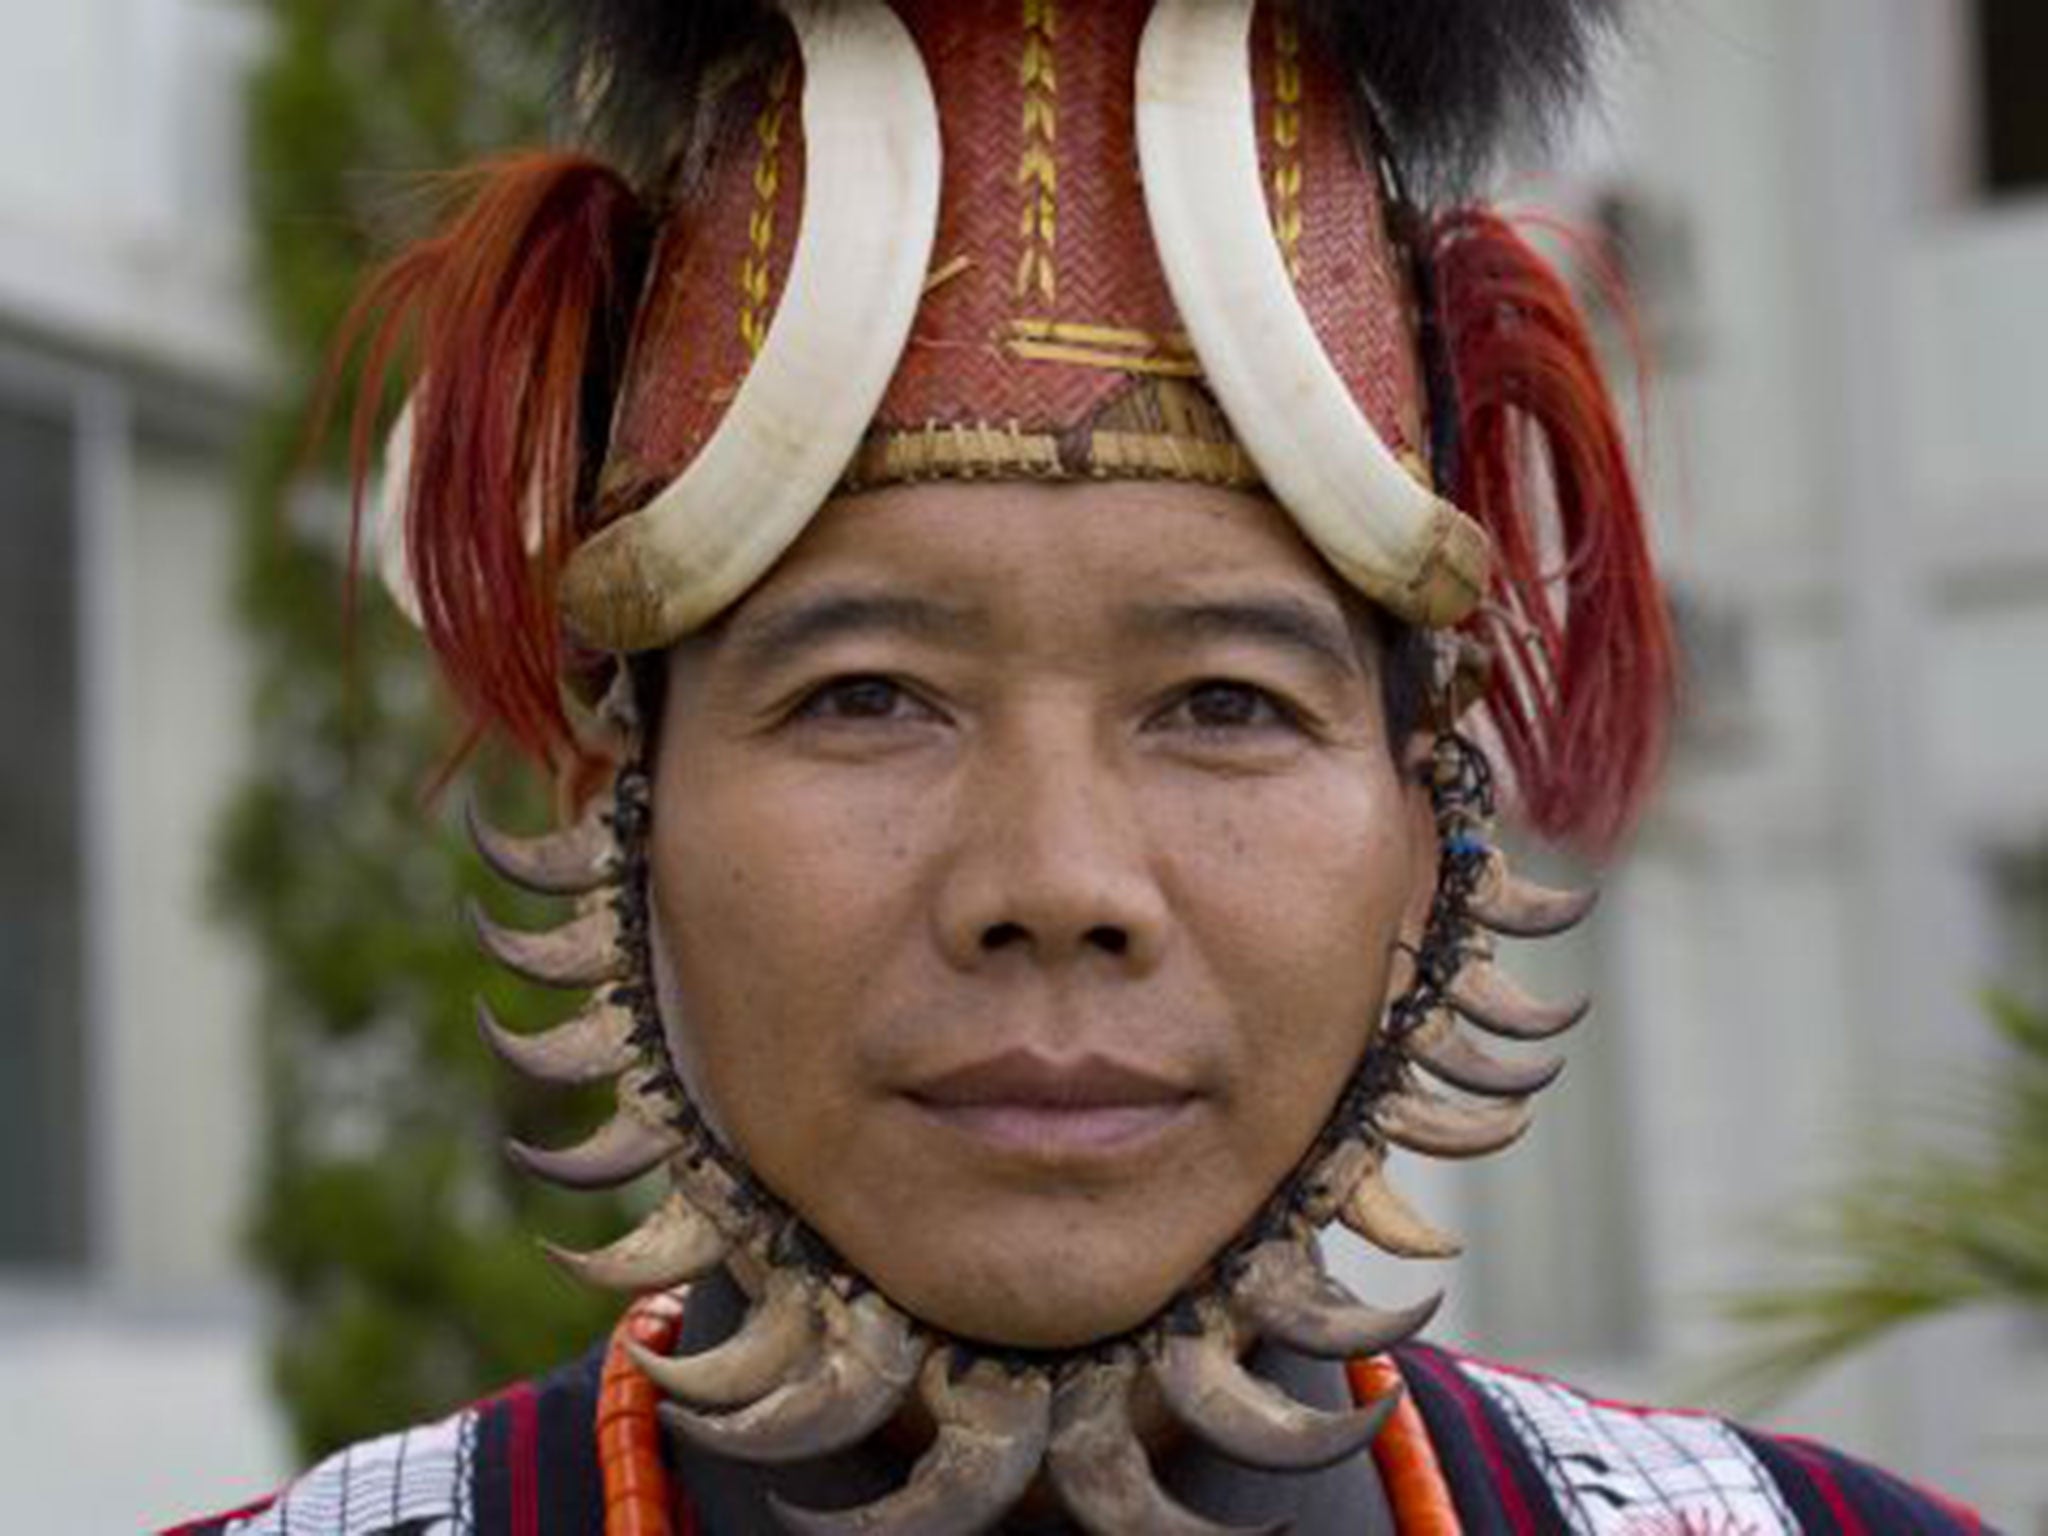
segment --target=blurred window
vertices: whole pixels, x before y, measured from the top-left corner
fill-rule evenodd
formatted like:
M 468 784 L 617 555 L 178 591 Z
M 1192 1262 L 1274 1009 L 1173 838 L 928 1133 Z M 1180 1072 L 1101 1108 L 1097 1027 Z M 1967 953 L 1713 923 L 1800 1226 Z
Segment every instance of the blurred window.
M 62 408 L 30 407 L 0 394 L 0 706 L 0 1267 L 69 1267 L 85 1261 L 86 1223 L 83 1157 L 82 901 L 79 685 L 76 588 L 77 495 L 74 423 Z
M 1993 198 L 2048 192 L 2048 5 L 2039 0 L 1976 0 L 1976 56 L 1980 185 Z

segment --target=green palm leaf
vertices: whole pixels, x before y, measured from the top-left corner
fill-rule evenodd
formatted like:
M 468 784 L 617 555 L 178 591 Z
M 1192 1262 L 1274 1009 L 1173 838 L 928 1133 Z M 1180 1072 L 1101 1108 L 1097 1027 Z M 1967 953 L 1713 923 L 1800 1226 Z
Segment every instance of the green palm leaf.
M 1959 1150 L 1942 1150 L 1866 1173 L 1783 1231 L 1784 1251 L 1808 1276 L 1799 1281 L 1740 1294 L 1725 1307 L 1751 1341 L 1714 1384 L 1718 1390 L 1752 1405 L 1775 1400 L 1836 1361 L 1911 1323 L 1971 1306 L 2001 1302 L 2048 1313 L 2048 1011 L 2029 1008 L 2010 995 L 1987 996 L 1986 1010 L 2011 1058 L 1971 1096 L 1975 1108 L 1951 1112 Z

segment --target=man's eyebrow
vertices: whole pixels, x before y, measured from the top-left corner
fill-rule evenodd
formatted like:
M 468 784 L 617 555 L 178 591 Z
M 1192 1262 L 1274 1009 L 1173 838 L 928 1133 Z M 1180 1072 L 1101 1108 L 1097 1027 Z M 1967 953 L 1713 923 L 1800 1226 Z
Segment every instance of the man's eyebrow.
M 1295 596 L 1274 594 L 1230 598 L 1140 603 L 1127 609 L 1126 627 L 1147 638 L 1175 640 L 1244 639 L 1278 646 L 1301 653 L 1322 666 L 1353 675 L 1369 671 L 1371 665 L 1340 614 Z
M 877 634 L 955 642 L 973 638 L 987 626 L 970 610 L 914 595 L 826 591 L 738 618 L 726 634 L 724 647 L 738 666 L 753 671 L 770 671 L 805 651 L 845 638 Z

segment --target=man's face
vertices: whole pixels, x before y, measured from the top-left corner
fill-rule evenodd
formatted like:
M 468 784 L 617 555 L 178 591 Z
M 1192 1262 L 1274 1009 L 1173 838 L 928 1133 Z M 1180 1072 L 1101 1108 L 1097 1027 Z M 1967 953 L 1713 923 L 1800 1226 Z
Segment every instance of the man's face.
M 1023 1347 L 1070 1347 L 1136 1326 L 1187 1284 L 1304 1156 L 1378 1022 L 1396 942 L 1425 912 L 1434 851 L 1426 798 L 1385 737 L 1375 658 L 1348 627 L 1336 584 L 1274 507 L 1248 496 L 1184 487 L 1000 485 L 902 488 L 835 503 L 724 623 L 676 649 L 661 727 L 655 796 L 654 895 L 674 1045 L 708 1114 L 766 1182 L 891 1298 L 921 1318 L 971 1339 Z

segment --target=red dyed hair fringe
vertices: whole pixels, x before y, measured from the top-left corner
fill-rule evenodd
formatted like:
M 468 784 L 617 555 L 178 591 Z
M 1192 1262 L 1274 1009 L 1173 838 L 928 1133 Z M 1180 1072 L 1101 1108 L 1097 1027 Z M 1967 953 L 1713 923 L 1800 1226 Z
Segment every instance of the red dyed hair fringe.
M 1444 352 L 1454 388 L 1457 450 L 1454 498 L 1495 537 L 1498 559 L 1489 606 L 1472 623 L 1497 656 L 1486 708 L 1516 783 L 1522 810 L 1537 831 L 1601 854 L 1625 837 L 1661 767 L 1675 678 L 1674 646 L 1662 589 L 1655 573 L 1627 444 L 1582 312 L 1564 280 L 1511 224 L 1488 210 L 1457 210 L 1434 222 L 1429 246 Z
M 555 603 L 560 569 L 586 530 L 579 521 L 651 241 L 650 215 L 620 175 L 586 156 L 538 153 L 501 160 L 465 178 L 471 198 L 444 230 L 401 254 L 374 277 L 344 323 L 338 358 L 364 353 L 350 432 L 357 524 L 386 390 L 395 376 L 405 381 L 415 420 L 405 546 L 429 643 L 477 730 L 499 732 L 549 770 L 577 775 L 590 767 L 562 704 L 566 645 Z M 1604 850 L 1627 832 L 1661 762 L 1674 676 L 1673 644 L 1622 433 L 1582 314 L 1568 287 L 1515 228 L 1491 212 L 1463 209 L 1436 220 L 1428 242 L 1460 444 L 1454 496 L 1493 533 L 1500 555 L 1490 610 L 1479 620 L 1499 659 L 1487 704 L 1527 815 L 1538 831 Z
M 546 769 L 575 776 L 589 767 L 563 705 L 566 642 L 555 605 L 558 574 L 580 537 L 586 484 L 609 426 L 604 419 L 651 240 L 649 214 L 622 178 L 596 160 L 568 154 L 536 153 L 499 160 L 459 179 L 470 199 L 444 230 L 400 254 L 371 279 L 343 325 L 334 373 L 359 349 L 364 361 L 352 411 L 351 454 L 355 499 L 352 564 L 383 403 L 395 377 L 405 385 L 414 420 L 405 545 L 426 637 L 477 732 L 499 732 Z

